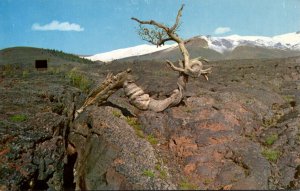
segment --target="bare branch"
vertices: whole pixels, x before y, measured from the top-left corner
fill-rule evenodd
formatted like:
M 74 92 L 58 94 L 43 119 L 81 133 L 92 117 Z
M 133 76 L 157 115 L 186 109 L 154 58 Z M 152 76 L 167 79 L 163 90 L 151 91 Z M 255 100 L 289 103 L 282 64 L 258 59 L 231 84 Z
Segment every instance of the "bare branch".
M 172 41 L 174 39 L 170 38 L 164 38 L 166 39 L 162 39 L 156 44 L 159 46 L 164 45 L 164 43 L 168 41 Z
M 107 76 L 105 80 L 101 84 L 91 91 L 89 95 L 87 97 L 82 107 L 75 112 L 75 120 L 81 112 L 83 112 L 86 107 L 93 104 L 101 104 L 105 102 L 108 98 L 110 96 L 115 92 L 122 87 L 125 81 L 130 78 L 129 76 L 131 71 L 132 70 L 128 69 L 125 71 L 121 72 L 114 76 L 110 72 Z
M 176 67 L 171 61 L 167 60 L 166 59 L 167 64 L 175 71 L 181 72 L 185 72 L 186 71 L 182 68 Z
M 210 74 L 212 72 L 212 68 L 210 67 L 211 68 L 206 68 L 208 69 L 201 70 L 201 74 Z
M 167 26 L 161 23 L 157 22 L 153 20 L 145 21 L 140 20 L 134 17 L 130 18 L 136 21 L 137 22 L 141 25 L 151 25 L 156 27 L 163 30 L 161 30 L 161 31 L 157 29 L 152 29 L 141 27 L 140 28 L 139 34 L 142 38 L 142 39 L 147 41 L 158 46 L 164 45 L 164 43 L 168 41 L 172 41 L 172 40 L 180 44 L 183 40 L 176 34 L 176 32 L 179 28 L 180 24 L 180 21 L 179 23 L 184 5 L 184 3 L 179 10 L 174 24 L 171 29 Z
M 197 60 L 207 62 L 205 63 L 209 63 L 209 60 L 204 58 L 200 56 L 195 58 L 192 60 Z
M 170 27 L 170 31 L 176 31 L 179 25 L 179 22 L 182 15 L 182 11 L 184 7 L 184 5 L 183 3 L 181 7 L 178 11 L 178 12 L 175 23 L 171 29 Z
M 131 19 L 136 21 L 141 24 L 155 25 L 156 26 L 165 30 L 166 32 L 169 31 L 169 28 L 164 25 L 153 20 L 147 21 L 142 21 L 134 17 L 131 18 Z

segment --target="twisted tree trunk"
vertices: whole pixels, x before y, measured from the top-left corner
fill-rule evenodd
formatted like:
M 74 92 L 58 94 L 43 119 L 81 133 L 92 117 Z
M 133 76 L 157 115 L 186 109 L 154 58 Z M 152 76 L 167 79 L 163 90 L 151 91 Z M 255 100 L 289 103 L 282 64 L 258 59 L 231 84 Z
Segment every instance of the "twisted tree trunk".
M 182 100 L 183 96 L 183 91 L 185 84 L 183 77 L 179 77 L 177 82 L 178 88 L 174 90 L 170 97 L 162 100 L 156 100 L 152 98 L 147 94 L 143 90 L 143 89 L 136 85 L 132 79 L 131 73 L 131 69 L 127 69 L 127 70 L 119 73 L 114 76 L 110 73 L 102 83 L 90 92 L 85 101 L 82 107 L 75 112 L 75 120 L 78 116 L 78 115 L 84 111 L 84 109 L 90 105 L 96 104 L 100 105 L 104 103 L 109 97 L 119 89 L 123 88 L 125 94 L 129 99 L 129 101 L 132 105 L 141 110 L 151 110 L 157 112 L 162 111 L 171 106 L 177 105 Z
M 184 96 L 184 91 L 189 77 L 195 78 L 203 75 L 208 81 L 207 75 L 211 72 L 211 68 L 204 69 L 201 60 L 207 61 L 204 59 L 191 59 L 188 50 L 186 49 L 184 40 L 179 37 L 176 33 L 180 25 L 179 23 L 184 5 L 182 5 L 177 14 L 176 21 L 172 27 L 168 27 L 165 25 L 152 20 L 147 21 L 143 21 L 133 17 L 132 19 L 140 24 L 140 28 L 139 35 L 145 40 L 155 45 L 159 46 L 164 45 L 165 42 L 170 41 L 175 41 L 177 44 L 184 60 L 179 60 L 179 66 L 175 66 L 171 61 L 167 60 L 167 64 L 175 71 L 179 72 L 179 76 L 177 82 L 178 88 L 173 91 L 170 97 L 162 100 L 155 100 L 145 93 L 144 90 L 135 84 L 131 75 L 131 70 L 128 69 L 115 75 L 109 74 L 103 83 L 102 83 L 89 94 L 84 104 L 75 114 L 75 118 L 88 106 L 96 103 L 100 104 L 106 101 L 110 95 L 122 87 L 131 104 L 141 110 L 152 110 L 156 112 L 162 111 L 169 107 L 174 106 L 180 103 Z M 142 26 L 147 25 L 154 27 L 153 29 Z

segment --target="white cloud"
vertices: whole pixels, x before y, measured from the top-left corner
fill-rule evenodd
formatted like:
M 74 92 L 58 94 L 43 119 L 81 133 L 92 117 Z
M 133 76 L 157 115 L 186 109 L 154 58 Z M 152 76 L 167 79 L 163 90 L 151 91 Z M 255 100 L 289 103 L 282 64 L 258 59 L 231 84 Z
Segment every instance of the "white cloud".
M 229 27 L 219 27 L 215 29 L 214 34 L 218 34 L 217 35 L 226 33 L 231 31 L 231 28 Z
M 56 31 L 54 30 L 61 31 L 78 31 L 76 32 L 84 31 L 84 27 L 83 29 L 79 24 L 66 22 L 60 22 L 55 20 L 48 24 L 42 25 L 41 25 L 38 23 L 34 23 L 32 26 L 32 30 L 43 31 Z

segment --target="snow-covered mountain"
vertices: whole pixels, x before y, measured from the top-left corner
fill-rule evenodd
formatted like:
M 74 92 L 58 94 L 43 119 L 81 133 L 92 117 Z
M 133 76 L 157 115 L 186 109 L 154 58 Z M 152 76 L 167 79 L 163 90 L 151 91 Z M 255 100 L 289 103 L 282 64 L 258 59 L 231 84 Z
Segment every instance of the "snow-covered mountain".
M 296 32 L 292 33 L 289 33 L 281 35 L 271 37 L 257 36 L 244 36 L 234 35 L 223 37 L 216 37 L 204 36 L 198 37 L 205 39 L 208 43 L 208 48 L 212 49 L 218 52 L 223 53 L 227 51 L 231 51 L 235 49 L 236 47 L 241 46 L 256 46 L 270 48 L 274 49 L 291 50 L 300 50 L 300 32 Z
M 187 41 L 187 43 L 198 43 L 207 44 L 202 48 L 207 48 L 218 52 L 222 54 L 226 52 L 232 52 L 236 48 L 241 46 L 256 47 L 256 46 L 270 49 L 283 50 L 287 50 L 300 51 L 300 30 L 299 32 L 289 33 L 281 35 L 271 37 L 257 36 L 244 36 L 234 35 L 222 37 L 202 36 L 195 37 Z M 109 52 L 102 53 L 91 56 L 85 58 L 95 61 L 109 62 L 114 60 L 145 55 L 156 52 L 160 52 L 164 53 L 174 51 L 177 45 L 176 42 L 175 44 L 162 46 L 157 48 L 157 47 L 153 45 L 149 45 L 145 44 L 127 48 L 114 50 Z M 203 43 L 203 40 L 205 40 L 208 43 Z M 196 48 L 200 46 L 197 45 Z
M 152 45 L 142 44 L 144 45 L 140 45 L 132 47 L 114 50 L 109 52 L 101 53 L 92 56 L 84 57 L 93 61 L 98 61 L 109 62 L 115 60 L 124 58 L 129 57 L 142 55 L 151 53 L 159 51 L 176 46 L 177 44 L 170 45 L 166 45 L 159 47 Z

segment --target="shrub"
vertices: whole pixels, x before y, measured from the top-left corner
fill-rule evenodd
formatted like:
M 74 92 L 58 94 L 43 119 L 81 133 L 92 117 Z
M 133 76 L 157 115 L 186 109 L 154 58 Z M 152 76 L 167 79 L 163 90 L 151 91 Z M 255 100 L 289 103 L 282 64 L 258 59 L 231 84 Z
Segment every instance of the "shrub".
M 120 118 L 122 114 L 119 110 L 113 110 L 112 113 L 114 116 Z
M 283 112 L 278 112 L 280 111 L 276 112 L 273 116 L 269 117 L 264 117 L 263 119 L 263 123 L 262 125 L 267 128 L 273 126 L 277 124 L 277 123 L 281 118 L 284 114 Z
M 143 173 L 143 175 L 151 178 L 154 178 L 155 175 L 154 172 L 153 172 L 150 170 L 144 170 Z
M 285 101 L 290 103 L 291 102 L 295 100 L 295 96 L 293 95 L 286 95 L 282 96 Z
M 11 64 L 6 64 L 2 66 L 3 72 L 2 74 L 5 76 L 10 76 L 15 73 L 15 69 L 16 70 L 14 66 Z
M 3 126 L 5 125 L 4 121 L 1 121 L 0 119 L 0 126 L 4 125 Z
M 91 82 L 87 77 L 82 74 L 75 68 L 73 68 L 67 75 L 68 77 L 71 81 L 72 85 L 73 85 L 78 88 L 85 92 L 88 92 L 91 86 Z
M 16 114 L 18 115 L 14 115 L 10 117 L 10 120 L 13 122 L 22 122 L 27 120 L 27 119 L 26 115 L 20 114 Z
M 22 75 L 23 78 L 27 78 L 29 75 L 29 71 L 27 70 L 23 70 Z
M 166 179 L 168 175 L 168 173 L 162 168 L 160 164 L 157 164 L 155 167 L 155 168 L 159 173 L 159 177 L 162 179 Z
M 140 123 L 138 122 L 136 118 L 132 117 L 126 117 L 126 121 L 129 125 L 133 127 L 136 133 L 136 135 L 140 137 L 140 138 L 144 138 L 145 137 L 143 131 L 142 131 Z
M 262 152 L 262 155 L 268 160 L 272 162 L 276 162 L 277 160 L 280 156 L 280 152 L 277 150 L 268 149 L 264 149 Z
M 148 135 L 147 137 L 147 141 L 148 140 L 150 144 L 154 145 L 158 144 L 158 140 L 152 135 Z
M 184 180 L 180 182 L 179 185 L 179 189 L 184 190 L 194 190 L 198 189 L 198 186 L 195 185 L 185 180 Z
M 62 71 L 60 67 L 49 67 L 48 72 L 52 75 L 60 74 Z
M 278 140 L 278 135 L 276 134 L 271 134 L 273 135 L 268 136 L 265 141 L 265 144 L 268 145 L 272 145 L 274 142 Z
M 213 179 L 209 178 L 205 178 L 207 179 L 204 179 L 203 183 L 206 185 L 211 184 L 213 181 Z

